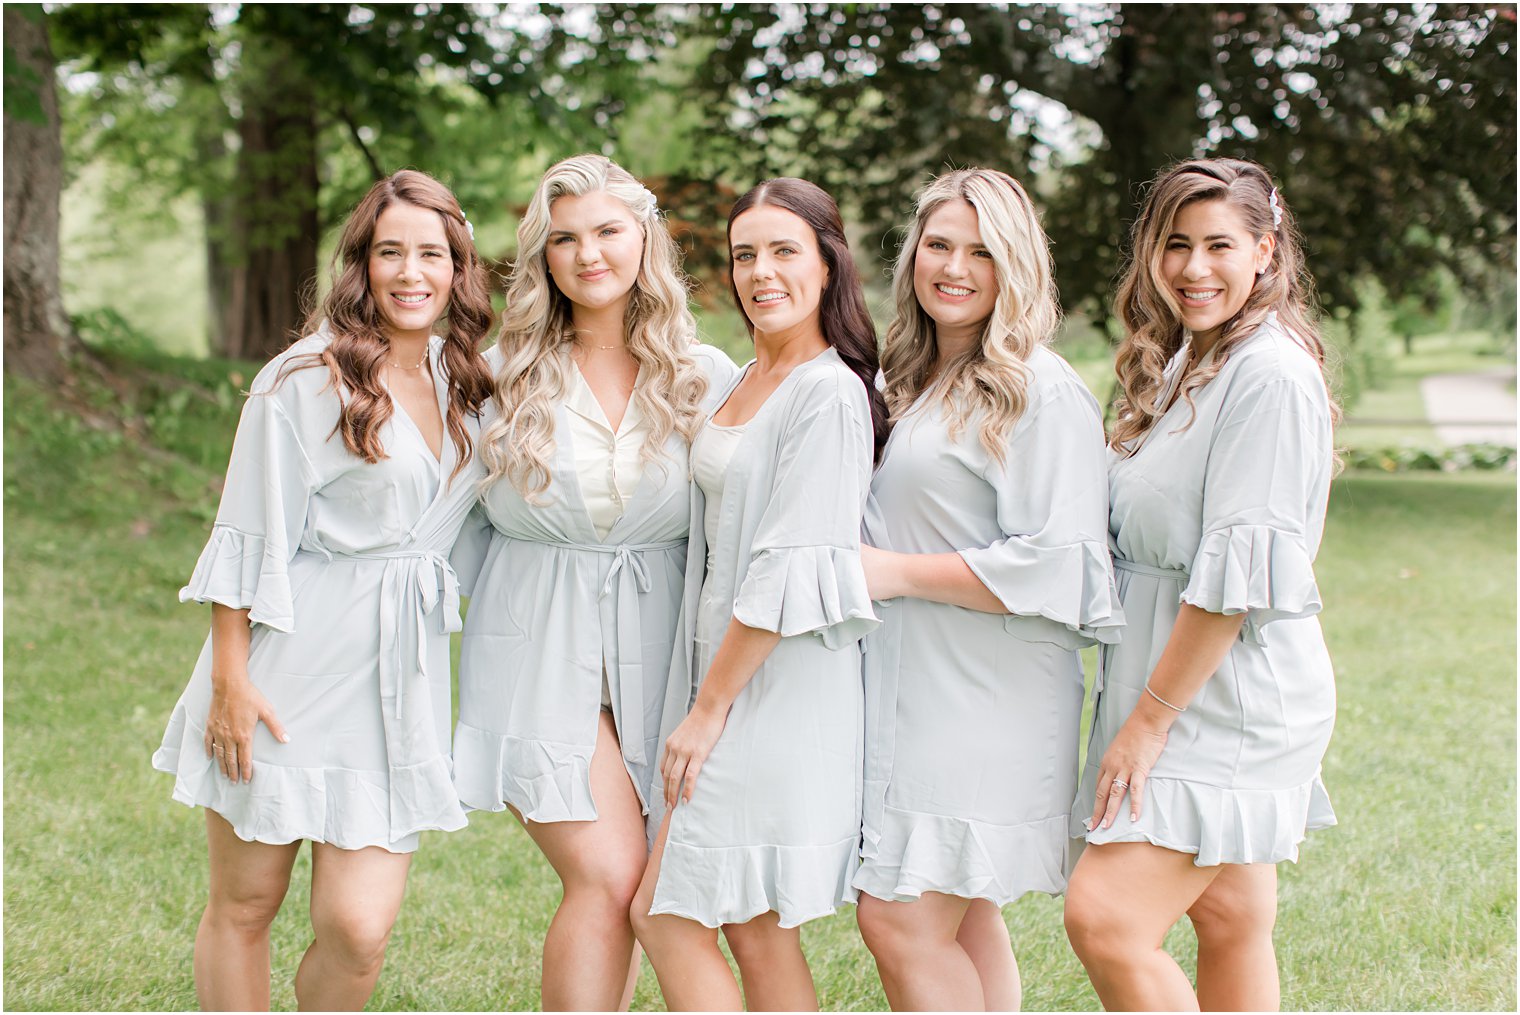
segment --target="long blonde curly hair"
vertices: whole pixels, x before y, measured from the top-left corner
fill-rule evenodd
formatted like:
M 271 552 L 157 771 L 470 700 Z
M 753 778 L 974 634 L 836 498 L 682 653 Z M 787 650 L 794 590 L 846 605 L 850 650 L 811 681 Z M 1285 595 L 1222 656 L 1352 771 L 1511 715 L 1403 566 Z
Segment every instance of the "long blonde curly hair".
M 904 416 L 931 381 L 939 391 L 953 439 L 961 433 L 980 409 L 979 440 L 990 456 L 1003 465 L 1008 435 L 1026 408 L 1031 373 L 1026 361 L 1038 347 L 1049 342 L 1060 325 L 1061 315 L 1047 239 L 1025 190 L 1007 174 L 991 169 L 970 168 L 946 173 L 932 180 L 918 196 L 914 218 L 896 262 L 893 278 L 895 317 L 887 332 L 881 361 L 886 384 L 886 399 L 894 422 Z M 998 289 L 993 309 L 972 349 L 935 376 L 939 353 L 935 324 L 916 297 L 914 282 L 917 249 L 929 217 L 945 203 L 963 199 L 976 210 L 982 244 L 991 255 Z
M 1164 169 L 1150 186 L 1142 209 L 1132 228 L 1131 253 L 1116 294 L 1116 310 L 1126 334 L 1117 352 L 1115 366 L 1121 391 L 1115 402 L 1116 424 L 1108 439 L 1111 447 L 1127 456 L 1137 451 L 1139 442 L 1180 397 L 1194 411 L 1193 394 L 1215 377 L 1234 351 L 1274 311 L 1282 328 L 1315 359 L 1324 375 L 1327 354 L 1318 330 L 1313 281 L 1305 266 L 1296 221 L 1266 169 L 1247 160 L 1220 158 L 1184 161 Z M 1166 240 L 1180 211 L 1193 203 L 1222 200 L 1239 213 L 1246 228 L 1257 239 L 1271 234 L 1275 240 L 1270 261 L 1237 314 L 1223 324 L 1209 363 L 1189 369 L 1169 399 L 1166 395 L 1165 369 L 1187 338 L 1176 296 L 1160 275 Z M 1339 419 L 1339 407 L 1326 385 L 1333 420 Z M 1194 422 L 1191 415 L 1181 430 Z
M 696 333 L 678 248 L 661 217 L 654 195 L 629 173 L 602 155 L 586 154 L 565 159 L 548 169 L 532 196 L 518 229 L 518 254 L 509 276 L 504 316 L 498 340 L 503 359 L 494 379 L 494 398 L 500 413 L 482 435 L 481 456 L 488 470 L 483 486 L 508 478 L 525 498 L 537 499 L 550 487 L 556 401 L 568 391 L 568 345 L 574 340 L 571 303 L 551 279 L 545 255 L 554 200 L 603 191 L 626 205 L 643 232 L 642 259 L 626 310 L 624 326 L 627 348 L 643 371 L 643 379 L 632 395 L 649 428 L 640 455 L 646 463 L 657 462 L 671 433 L 678 433 L 689 443 L 695 434 L 707 381 L 691 352 Z

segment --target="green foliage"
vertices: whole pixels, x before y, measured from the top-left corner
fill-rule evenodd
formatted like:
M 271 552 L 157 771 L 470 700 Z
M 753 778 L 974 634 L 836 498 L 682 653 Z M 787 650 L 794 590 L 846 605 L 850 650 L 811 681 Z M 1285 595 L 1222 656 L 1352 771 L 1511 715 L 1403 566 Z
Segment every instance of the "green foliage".
M 1516 447 L 1486 443 L 1475 443 L 1433 450 L 1403 445 L 1374 448 L 1361 447 L 1350 449 L 1343 456 L 1348 468 L 1374 470 L 1385 472 L 1436 471 L 1454 472 L 1468 469 L 1488 471 L 1499 470 L 1515 470 L 1517 454 Z
M 42 126 L 47 125 L 47 116 L 42 104 L 43 79 L 34 67 L 20 58 L 8 41 L 3 48 L 4 114 L 6 118 Z M 42 4 L 10 4 L 13 16 L 19 16 L 35 24 L 45 18 Z

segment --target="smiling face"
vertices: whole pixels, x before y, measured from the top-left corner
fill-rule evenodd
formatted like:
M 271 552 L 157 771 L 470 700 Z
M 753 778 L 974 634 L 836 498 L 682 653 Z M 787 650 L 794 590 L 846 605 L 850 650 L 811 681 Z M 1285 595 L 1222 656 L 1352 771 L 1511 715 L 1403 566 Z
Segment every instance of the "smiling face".
M 383 333 L 391 341 L 428 338 L 436 322 L 444 315 L 449 301 L 455 270 L 442 218 L 436 211 L 401 202 L 394 202 L 377 216 L 368 261 L 369 292 L 378 310 Z
M 550 205 L 550 225 L 545 253 L 547 268 L 556 285 L 575 307 L 585 310 L 624 310 L 641 268 L 644 234 L 633 214 L 622 201 L 602 190 L 585 194 L 560 196 Z
M 1269 265 L 1275 243 L 1272 235 L 1253 236 L 1239 211 L 1223 199 L 1195 201 L 1179 209 L 1164 243 L 1158 282 L 1176 299 L 1184 326 L 1192 333 L 1194 342 L 1205 348 L 1217 340 L 1222 325 L 1239 313 L 1253 289 L 1257 275 Z
M 922 309 L 936 323 L 936 332 L 940 343 L 960 345 L 979 336 L 985 323 L 993 311 L 998 291 L 995 266 L 990 251 L 983 245 L 977 212 L 967 200 L 958 198 L 944 201 L 927 218 L 914 253 L 914 292 Z
M 799 216 L 775 205 L 758 205 L 743 212 L 729 225 L 731 267 L 734 285 L 745 313 L 756 332 L 773 335 L 802 330 L 821 332 L 820 311 L 822 294 L 828 283 L 829 274 L 815 231 Z

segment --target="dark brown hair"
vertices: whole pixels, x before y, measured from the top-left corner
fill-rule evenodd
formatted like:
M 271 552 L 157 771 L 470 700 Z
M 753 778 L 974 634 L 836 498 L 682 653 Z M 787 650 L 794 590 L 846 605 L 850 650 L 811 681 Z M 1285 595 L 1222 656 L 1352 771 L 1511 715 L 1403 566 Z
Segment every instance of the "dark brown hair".
M 735 202 L 727 220 L 730 234 L 735 220 L 746 211 L 766 204 L 794 213 L 814 230 L 829 275 L 820 299 L 820 319 L 824 340 L 837 351 L 843 361 L 860 379 L 866 391 L 872 419 L 873 457 L 878 460 L 890 429 L 886 404 L 875 383 L 879 365 L 879 354 L 874 324 L 867 310 L 858 271 L 853 260 L 836 203 L 828 193 L 806 180 L 786 177 L 763 181 Z M 730 273 L 730 291 L 751 335 L 754 330 Z
M 478 413 L 491 392 L 491 378 L 477 350 L 493 319 L 486 270 L 475 249 L 464 214 L 450 189 L 429 175 L 413 170 L 402 170 L 376 183 L 348 216 L 332 258 L 332 290 L 309 315 L 301 331 L 308 335 L 325 327 L 331 339 L 324 351 L 301 363 L 291 362 L 295 368 L 326 365 L 342 408 L 334 432 L 341 434 L 347 450 L 371 464 L 387 457 L 378 432 L 395 410 L 379 376 L 390 349 L 371 293 L 368 266 L 377 218 L 395 202 L 437 212 L 444 226 L 454 268 L 446 316 L 442 357 L 447 383 L 447 427 L 458 454 L 455 475 L 469 462 L 474 450 L 463 417 Z

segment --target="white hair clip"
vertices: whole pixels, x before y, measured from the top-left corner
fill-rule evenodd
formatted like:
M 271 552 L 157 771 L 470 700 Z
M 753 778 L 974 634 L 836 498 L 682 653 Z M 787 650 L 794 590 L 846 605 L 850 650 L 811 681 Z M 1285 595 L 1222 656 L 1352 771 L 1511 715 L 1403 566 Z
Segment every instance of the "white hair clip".
M 468 234 L 472 242 L 474 241 L 475 233 L 473 225 L 465 214 L 461 211 L 461 215 Z
M 648 202 L 650 215 L 658 212 L 658 201 L 654 193 L 646 187 L 641 185 L 640 189 Z
M 1274 228 L 1280 226 L 1282 219 L 1282 210 L 1279 202 L 1277 189 L 1274 186 L 1271 190 L 1269 197 L 1269 204 L 1272 214 Z

